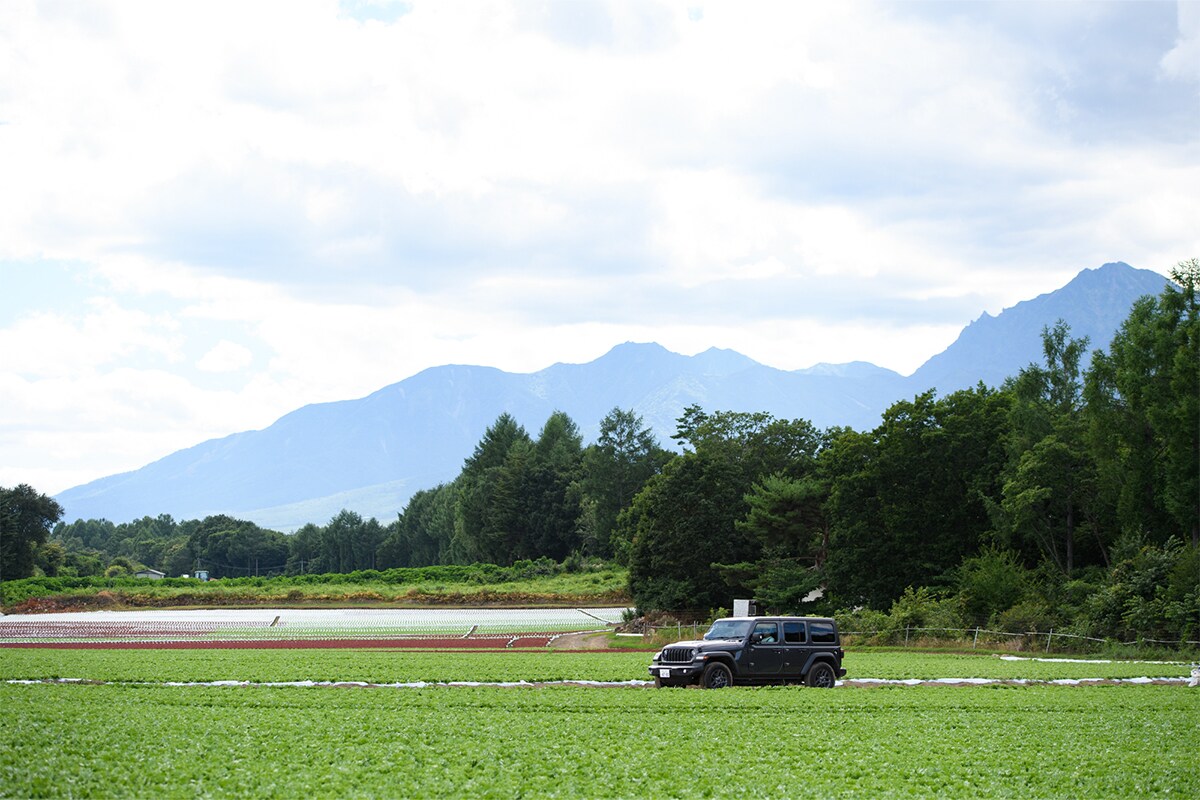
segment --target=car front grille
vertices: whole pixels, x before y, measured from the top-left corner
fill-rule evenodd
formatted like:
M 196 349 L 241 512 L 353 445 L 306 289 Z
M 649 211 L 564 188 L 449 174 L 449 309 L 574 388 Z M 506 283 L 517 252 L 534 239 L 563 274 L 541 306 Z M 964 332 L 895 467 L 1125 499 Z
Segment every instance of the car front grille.
M 688 647 L 667 647 L 662 652 L 660 663 L 690 663 L 693 659 L 693 649 Z

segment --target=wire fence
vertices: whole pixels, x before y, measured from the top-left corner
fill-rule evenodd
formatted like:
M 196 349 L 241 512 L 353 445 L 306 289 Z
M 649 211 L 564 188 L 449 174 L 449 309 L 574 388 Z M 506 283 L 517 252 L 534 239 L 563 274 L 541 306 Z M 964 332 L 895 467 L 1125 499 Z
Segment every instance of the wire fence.
M 1200 641 L 1180 640 L 1164 640 L 1140 636 L 1128 641 L 1069 633 L 1054 630 L 1018 632 L 998 631 L 981 627 L 969 628 L 955 628 L 907 626 L 903 629 L 864 631 L 843 631 L 841 636 L 869 639 L 876 643 L 907 646 L 933 638 L 953 641 L 961 643 L 970 642 L 973 648 L 977 648 L 980 643 L 989 644 L 1015 643 L 1025 645 L 1022 649 L 1032 650 L 1043 647 L 1048 652 L 1054 647 L 1056 639 L 1060 644 L 1091 643 L 1103 645 L 1136 646 L 1151 644 L 1175 647 L 1187 645 L 1200 645 Z
M 981 645 L 997 645 L 1024 651 L 1039 649 L 1049 652 L 1053 649 L 1069 649 L 1062 646 L 1097 645 L 1135 646 L 1156 645 L 1167 647 L 1200 646 L 1200 641 L 1186 640 L 1167 640 L 1139 636 L 1129 641 L 1080 635 L 1052 630 L 1023 632 L 997 631 L 981 627 L 957 628 L 907 626 L 900 628 L 865 631 L 841 631 L 842 640 L 848 644 L 860 643 L 884 646 L 921 647 L 930 645 L 930 641 L 969 644 L 975 650 Z M 707 623 L 695 622 L 646 627 L 647 637 L 673 636 L 677 639 L 698 638 L 709 628 Z

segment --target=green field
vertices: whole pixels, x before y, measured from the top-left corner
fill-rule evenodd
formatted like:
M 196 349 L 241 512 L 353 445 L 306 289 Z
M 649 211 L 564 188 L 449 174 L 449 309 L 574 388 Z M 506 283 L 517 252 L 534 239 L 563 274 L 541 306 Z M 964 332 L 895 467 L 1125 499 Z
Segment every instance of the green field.
M 0 603 L 7 611 L 22 610 L 22 604 L 32 602 L 40 610 L 200 607 L 344 607 L 348 603 L 358 607 L 392 607 L 524 605 L 576 606 L 625 604 L 627 600 L 627 569 L 609 565 L 573 572 L 552 563 L 520 562 L 510 568 L 488 565 L 423 567 L 338 574 L 223 579 L 203 582 L 194 579 L 74 578 L 34 578 L 0 583 Z
M 522 681 L 537 682 L 571 680 L 622 681 L 648 679 L 649 652 L 534 651 L 508 652 L 488 651 L 430 652 L 377 649 L 309 649 L 73 650 L 0 648 L 0 680 L 70 679 L 107 682 L 314 681 L 354 681 L 375 683 L 477 681 Z M 1190 671 L 1184 663 L 1044 661 L 1007 661 L 995 656 L 886 651 L 848 654 L 845 661 L 849 679 L 876 678 L 886 680 L 962 678 L 1045 681 L 1094 678 L 1185 677 Z
M 800 688 L 735 689 L 720 691 L 577 687 L 288 688 L 165 686 L 164 681 L 265 680 L 423 681 L 624 680 L 645 678 L 646 653 L 427 653 L 339 650 L 58 651 L 6 649 L 0 660 L 0 797 L 371 796 L 558 797 L 775 797 L 798 796 L 1039 797 L 1200 796 L 1200 760 L 1194 755 L 1200 691 L 1173 685 L 844 687 L 825 691 Z M 1038 679 L 1185 675 L 1184 665 L 1009 662 L 985 656 L 902 653 L 851 653 L 846 664 L 859 677 L 985 677 Z M 56 677 L 90 679 L 105 684 L 7 683 Z

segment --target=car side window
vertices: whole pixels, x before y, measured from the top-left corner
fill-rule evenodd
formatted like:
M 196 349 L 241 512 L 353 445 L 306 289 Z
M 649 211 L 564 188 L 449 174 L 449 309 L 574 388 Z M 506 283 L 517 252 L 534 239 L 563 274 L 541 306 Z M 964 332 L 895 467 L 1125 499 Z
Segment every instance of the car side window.
M 813 622 L 809 625 L 812 644 L 830 644 L 835 643 L 836 637 L 834 627 L 831 623 L 823 622 Z
M 778 633 L 778 627 L 777 623 L 757 623 L 754 630 L 755 638 L 762 644 L 775 644 L 779 642 Z
M 802 644 L 806 642 L 806 633 L 804 623 L 800 622 L 785 622 L 783 625 L 784 643 L 789 644 Z

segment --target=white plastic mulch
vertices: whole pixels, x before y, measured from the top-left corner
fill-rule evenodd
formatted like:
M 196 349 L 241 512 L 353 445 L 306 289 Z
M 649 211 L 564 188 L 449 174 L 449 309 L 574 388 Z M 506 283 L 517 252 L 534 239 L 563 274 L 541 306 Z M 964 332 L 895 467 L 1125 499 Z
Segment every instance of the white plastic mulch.
M 182 687 L 338 688 L 412 688 L 417 689 L 441 687 L 503 687 L 580 686 L 606 688 L 641 688 L 653 686 L 653 680 L 601 681 L 578 679 L 569 680 L 484 682 L 474 681 L 373 683 L 354 681 L 313 681 L 261 682 L 229 680 L 202 682 L 119 682 L 96 681 L 80 678 L 56 678 L 43 680 L 11 679 L 4 682 L 10 684 L 92 684 L 113 683 L 122 685 Z M 862 678 L 837 681 L 837 687 L 859 688 L 884 685 L 891 686 L 972 686 L 995 685 L 1031 686 L 1042 685 L 1081 686 L 1092 684 L 1129 684 L 1136 685 L 1167 684 L 1187 684 L 1190 679 L 1186 677 L 1137 677 L 1133 678 L 1094 678 L 1043 680 L 1021 679 L 953 678 L 927 679 L 888 679 Z

